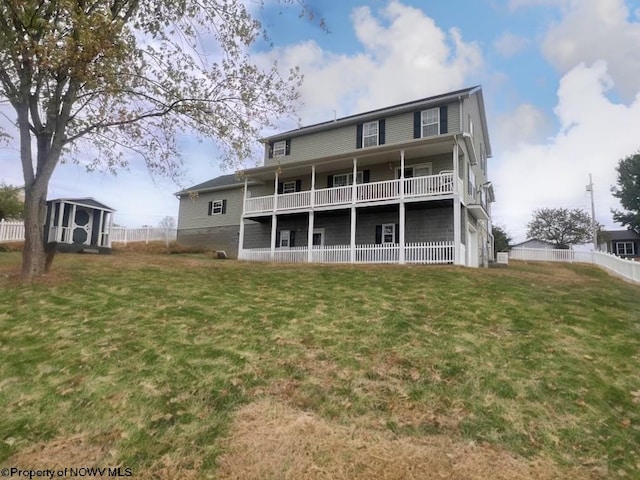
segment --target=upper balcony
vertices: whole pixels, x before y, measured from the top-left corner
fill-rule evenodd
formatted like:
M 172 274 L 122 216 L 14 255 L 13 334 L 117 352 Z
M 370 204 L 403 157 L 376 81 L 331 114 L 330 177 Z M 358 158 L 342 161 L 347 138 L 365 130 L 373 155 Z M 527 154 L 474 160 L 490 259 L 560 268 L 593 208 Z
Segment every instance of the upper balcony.
M 402 197 L 410 201 L 435 199 L 454 194 L 457 186 L 457 191 L 462 191 L 462 181 L 458 179 L 458 185 L 454 185 L 454 173 L 450 171 L 442 171 L 438 174 L 421 176 L 410 178 L 390 180 L 302 191 L 291 193 L 255 197 L 246 199 L 244 209 L 245 216 L 256 215 L 278 212 L 291 212 L 297 210 L 321 210 L 344 207 L 354 204 L 364 204 L 391 203 L 398 200 Z

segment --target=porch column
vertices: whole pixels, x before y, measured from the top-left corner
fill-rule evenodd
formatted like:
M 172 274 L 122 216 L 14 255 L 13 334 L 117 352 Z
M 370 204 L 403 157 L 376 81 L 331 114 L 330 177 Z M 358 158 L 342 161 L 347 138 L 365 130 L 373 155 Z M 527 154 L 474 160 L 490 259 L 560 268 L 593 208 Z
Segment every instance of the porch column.
M 104 214 L 104 210 L 100 210 L 99 224 L 97 240 L 97 245 L 99 246 L 103 246 L 103 231 L 104 225 L 103 227 Z
M 356 258 L 356 246 L 355 242 L 356 236 L 356 210 L 357 186 L 357 158 L 353 158 L 353 170 L 352 195 L 351 217 L 350 222 L 351 231 L 350 232 L 350 262 L 355 264 Z
M 308 263 L 312 263 L 313 259 L 313 251 L 312 253 L 313 245 L 313 241 L 314 219 L 314 210 L 310 210 L 308 217 L 308 252 L 307 259 Z
M 461 235 L 461 207 L 459 194 L 455 193 L 453 200 L 453 210 L 454 232 L 454 265 L 458 265 L 463 264 L 460 257 Z
M 78 206 L 75 204 L 73 204 L 71 214 L 69 220 L 70 221 L 69 226 L 69 233 L 66 244 L 67 243 L 72 243 L 73 238 L 73 234 L 75 223 L 76 207 Z
M 113 222 L 114 214 L 115 213 L 111 212 L 109 214 L 109 224 L 107 247 L 111 248 L 111 233 L 113 226 Z
M 245 225 L 244 218 L 246 206 L 247 192 L 248 181 L 246 175 L 245 178 L 243 195 L 242 212 L 240 220 L 240 224 L 238 244 L 238 258 L 242 259 L 242 253 L 244 246 L 244 233 Z
M 404 177 L 405 159 L 405 153 L 403 149 L 400 152 L 401 159 L 400 182 L 401 186 L 400 193 L 399 216 L 399 264 L 405 264 L 405 205 L 404 201 L 405 183 Z
M 453 145 L 453 210 L 454 232 L 454 265 L 462 264 L 460 256 L 461 242 L 461 210 L 459 186 L 459 146 L 456 138 Z
M 64 207 L 65 203 L 64 202 L 60 202 L 59 204 L 58 202 L 58 223 L 56 233 L 55 241 L 60 244 L 62 237 L 62 224 L 64 213 Z
M 279 173 L 277 169 L 275 172 L 274 191 L 273 208 L 271 228 L 271 240 L 270 244 L 271 248 L 270 256 L 272 261 L 275 259 L 275 255 L 277 226 L 277 217 L 276 210 L 277 212 L 278 189 Z

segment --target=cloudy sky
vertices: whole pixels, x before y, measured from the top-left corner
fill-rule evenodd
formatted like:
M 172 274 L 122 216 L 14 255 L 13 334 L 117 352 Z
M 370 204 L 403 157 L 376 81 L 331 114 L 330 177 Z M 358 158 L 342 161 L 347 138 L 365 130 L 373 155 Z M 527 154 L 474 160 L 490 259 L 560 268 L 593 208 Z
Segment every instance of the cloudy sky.
M 270 4 L 259 15 L 272 36 L 273 46 L 256 45 L 254 51 L 259 61 L 276 57 L 283 67 L 298 65 L 306 78 L 301 90 L 303 106 L 298 113 L 305 125 L 334 118 L 334 112 L 343 116 L 479 84 L 484 92 L 493 152 L 488 171 L 498 197 L 493 209 L 495 222 L 504 226 L 516 240 L 524 240 L 532 210 L 543 207 L 591 208 L 586 186 L 590 172 L 594 178 L 597 221 L 613 228 L 610 210 L 620 206 L 610 193 L 618 160 L 640 149 L 640 0 L 368 0 L 314 1 L 308 2 L 326 22 L 329 32 L 297 16 L 299 12 Z M 181 144 L 185 160 L 185 180 L 179 185 L 165 179 L 153 178 L 137 163 L 114 177 L 108 174 L 88 173 L 76 165 L 61 165 L 53 176 L 49 197 L 92 196 L 117 209 L 116 222 L 125 225 L 157 224 L 165 216 L 177 217 L 178 205 L 173 192 L 228 172 L 219 169 L 214 143 L 198 143 L 185 136 Z M 9 148 L 0 149 L 0 182 L 23 184 L 17 150 Z M 296 127 L 283 120 L 281 130 Z M 254 167 L 257 158 L 246 163 Z

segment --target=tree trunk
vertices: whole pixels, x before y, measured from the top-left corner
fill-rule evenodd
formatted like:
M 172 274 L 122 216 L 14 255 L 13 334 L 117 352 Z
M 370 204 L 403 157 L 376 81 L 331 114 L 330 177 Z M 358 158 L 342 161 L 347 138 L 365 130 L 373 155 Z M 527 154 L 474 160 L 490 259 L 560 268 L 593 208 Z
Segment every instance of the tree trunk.
M 25 186 L 25 203 L 24 216 L 25 240 L 23 252 L 22 277 L 25 280 L 30 280 L 45 273 L 45 269 L 47 257 L 45 249 L 43 230 L 46 208 L 46 202 L 47 188 L 42 186 L 42 182 L 38 180 L 32 185 Z

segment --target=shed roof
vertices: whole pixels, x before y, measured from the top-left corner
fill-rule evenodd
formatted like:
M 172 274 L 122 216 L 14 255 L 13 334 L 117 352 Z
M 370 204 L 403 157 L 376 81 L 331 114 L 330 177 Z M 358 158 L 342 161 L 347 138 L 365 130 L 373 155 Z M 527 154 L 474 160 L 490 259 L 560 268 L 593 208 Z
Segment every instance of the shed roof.
M 83 198 L 61 198 L 48 200 L 47 203 L 51 203 L 60 202 L 70 203 L 96 209 L 99 209 L 111 212 L 115 212 L 116 210 L 98 201 L 91 197 L 87 197 Z

